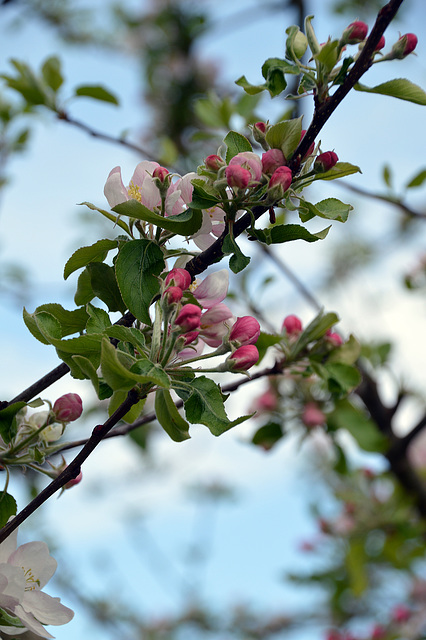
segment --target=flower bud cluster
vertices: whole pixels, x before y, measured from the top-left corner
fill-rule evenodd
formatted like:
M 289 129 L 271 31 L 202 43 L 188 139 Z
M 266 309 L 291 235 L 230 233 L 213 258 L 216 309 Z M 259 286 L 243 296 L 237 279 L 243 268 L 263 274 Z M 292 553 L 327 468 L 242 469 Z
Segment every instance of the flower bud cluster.
M 163 308 L 164 318 L 168 325 L 163 327 L 170 345 L 163 350 L 167 355 L 166 361 L 180 360 L 184 361 L 196 359 L 202 355 L 205 345 L 216 349 L 218 355 L 231 351 L 231 355 L 218 370 L 245 371 L 256 363 L 259 357 L 257 349 L 254 345 L 260 334 L 260 326 L 256 319 L 250 316 L 235 318 L 232 312 L 223 301 L 227 294 L 229 277 L 227 270 L 222 270 L 208 276 L 201 282 L 191 283 L 191 276 L 185 269 L 175 268 L 170 271 L 164 279 L 161 299 Z

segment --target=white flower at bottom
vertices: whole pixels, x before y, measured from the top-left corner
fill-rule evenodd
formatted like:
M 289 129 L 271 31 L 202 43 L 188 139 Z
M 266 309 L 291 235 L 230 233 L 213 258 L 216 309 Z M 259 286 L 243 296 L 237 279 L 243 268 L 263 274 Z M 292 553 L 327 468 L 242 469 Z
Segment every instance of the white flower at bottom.
M 58 625 L 66 624 L 73 618 L 74 614 L 72 610 L 61 604 L 59 598 L 53 598 L 41 590 L 54 574 L 57 567 L 57 561 L 50 556 L 47 545 L 43 542 L 32 542 L 21 545 L 17 549 L 17 531 L 14 531 L 0 546 L 0 606 L 12 615 L 18 617 L 25 627 L 0 626 L 0 633 L 15 635 L 29 630 L 44 638 L 54 638 L 44 627 L 43 624 Z

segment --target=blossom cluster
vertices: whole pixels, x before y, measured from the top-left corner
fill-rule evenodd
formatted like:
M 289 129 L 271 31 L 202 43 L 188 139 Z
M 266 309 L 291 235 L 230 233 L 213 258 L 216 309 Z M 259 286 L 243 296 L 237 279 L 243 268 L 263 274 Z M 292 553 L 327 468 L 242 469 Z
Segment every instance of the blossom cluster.
M 200 357 L 206 345 L 215 349 L 215 354 L 220 355 L 232 351 L 220 370 L 240 371 L 248 369 L 256 363 L 259 357 L 258 351 L 254 344 L 258 339 L 260 332 L 260 326 L 257 320 L 250 316 L 236 318 L 228 307 L 223 301 L 227 294 L 229 282 L 228 270 L 221 270 L 208 276 L 201 282 L 191 283 L 190 273 L 182 268 L 174 268 L 166 276 L 163 283 L 162 299 L 165 315 L 168 319 L 169 327 L 165 328 L 174 347 L 173 351 L 165 349 L 171 359 L 173 356 L 182 361 L 195 360 Z

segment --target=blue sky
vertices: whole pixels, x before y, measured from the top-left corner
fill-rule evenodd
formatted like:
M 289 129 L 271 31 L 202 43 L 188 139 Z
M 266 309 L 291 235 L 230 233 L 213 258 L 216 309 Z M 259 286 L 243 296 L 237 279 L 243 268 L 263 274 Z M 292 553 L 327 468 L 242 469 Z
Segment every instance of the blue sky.
M 217 480 L 236 488 L 238 502 L 220 505 L 202 592 L 219 609 L 239 601 L 282 613 L 299 598 L 297 590 L 282 585 L 282 572 L 307 565 L 308 559 L 296 552 L 298 541 L 315 534 L 315 524 L 309 516 L 309 498 L 313 494 L 309 455 L 300 456 L 293 440 L 266 454 L 247 445 L 253 423 L 214 439 L 205 428 L 194 428 L 193 440 L 177 445 L 159 437 L 155 442 L 155 468 L 125 441 L 105 443 L 86 463 L 83 483 L 57 500 L 51 500 L 25 529 L 28 537 L 33 527 L 57 540 L 62 561 L 75 575 L 76 587 L 83 585 L 91 594 L 119 592 L 128 603 L 155 615 L 178 609 L 182 601 L 177 587 L 172 588 L 174 569 L 165 574 L 148 543 L 151 535 L 170 564 L 187 573 L 184 559 L 193 536 L 192 525 L 198 510 L 186 497 L 186 486 Z M 11 184 L 3 194 L 0 211 L 2 260 L 17 260 L 27 267 L 35 283 L 28 310 L 44 302 L 58 301 L 71 308 L 74 282 L 63 285 L 62 267 L 79 242 L 89 244 L 96 239 L 93 228 L 79 228 L 76 203 L 89 200 L 104 208 L 103 186 L 110 169 L 119 164 L 128 179 L 140 158 L 123 148 L 87 138 L 84 134 L 41 114 L 28 152 L 10 163 Z M 403 183 L 425 164 L 426 132 L 424 107 L 382 97 L 356 93 L 343 103 L 320 136 L 325 149 L 335 149 L 341 159 L 362 166 L 354 184 L 369 189 L 382 189 L 381 171 L 385 162 L 394 166 L 398 185 Z M 326 308 L 340 312 L 344 332 L 354 331 L 364 339 L 384 335 L 398 340 L 395 363 L 406 378 L 418 383 L 424 360 L 419 344 L 425 305 L 402 291 L 394 279 L 413 264 L 425 241 L 422 230 L 401 249 L 393 242 L 384 247 L 383 258 L 370 270 L 341 287 L 319 293 Z M 78 84 L 102 82 L 123 98 L 120 109 L 83 100 L 68 107 L 73 115 L 98 129 L 118 134 L 125 128 L 138 130 L 145 113 L 139 102 L 138 67 L 128 56 L 62 47 L 66 82 L 64 94 Z M 223 80 L 230 83 L 244 73 L 253 83 L 260 79 L 260 66 L 267 57 L 283 56 L 286 22 L 282 16 L 206 38 L 199 47 L 203 59 L 219 58 Z M 366 232 L 383 243 L 396 232 L 396 215 L 390 208 L 366 202 L 332 184 L 326 193 L 356 205 L 351 224 L 334 228 L 324 244 L 287 246 L 283 258 L 314 290 L 319 286 L 331 247 L 343 238 Z M 36 342 L 25 329 L 19 309 L 3 299 L 0 320 L 3 337 L 3 397 L 16 393 L 58 364 L 53 350 Z M 403 23 L 389 27 L 388 42 L 396 41 L 400 32 L 413 31 L 419 34 L 418 56 L 378 66 L 364 79 L 367 85 L 402 75 L 426 88 L 424 9 L 422 0 L 405 0 L 409 8 Z M 36 66 L 60 46 L 53 34 L 38 22 L 29 21 L 21 30 L 2 32 L 0 58 L 2 72 L 9 57 L 21 58 Z M 277 328 L 287 313 L 299 313 L 307 322 L 314 313 L 288 283 L 278 279 L 265 300 Z M 76 620 L 53 633 L 60 640 L 78 637 L 110 638 L 105 630 L 96 630 L 77 606 Z M 349 20 L 332 18 L 323 9 L 314 22 L 320 41 L 341 32 Z M 85 383 L 63 379 L 48 392 L 52 399 L 68 391 L 78 391 L 88 403 L 92 396 Z M 239 0 L 233 3 L 205 2 L 214 16 L 225 19 L 248 3 Z M 228 402 L 230 416 L 245 410 L 251 399 L 242 393 Z M 413 195 L 413 203 L 422 206 L 425 191 Z M 311 194 L 313 202 L 326 196 L 322 188 Z M 91 423 L 80 426 L 77 437 L 90 431 Z M 277 109 L 273 102 L 266 112 L 266 117 Z M 26 499 L 18 487 L 21 508 Z M 273 273 L 273 266 L 264 266 L 265 273 Z

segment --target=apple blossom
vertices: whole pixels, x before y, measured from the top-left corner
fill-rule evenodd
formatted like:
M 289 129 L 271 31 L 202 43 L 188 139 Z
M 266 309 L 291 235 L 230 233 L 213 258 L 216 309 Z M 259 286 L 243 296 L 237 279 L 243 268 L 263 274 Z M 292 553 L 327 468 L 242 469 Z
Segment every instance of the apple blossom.
M 242 167 L 238 165 L 228 165 L 225 170 L 225 174 L 228 186 L 232 188 L 243 189 L 247 188 L 251 179 L 251 174 L 249 170 Z
M 168 305 L 172 305 L 178 302 L 182 299 L 183 292 L 182 289 L 176 286 L 171 286 L 164 290 L 163 295 L 163 299 L 165 299 L 166 300 Z
M 254 344 L 257 340 L 260 334 L 260 326 L 258 321 L 253 316 L 244 316 L 238 318 L 233 326 L 229 337 L 229 341 L 235 343 L 239 346 L 250 344 Z
M 391 52 L 385 57 L 388 59 L 403 59 L 408 55 L 413 52 L 417 45 L 418 39 L 416 35 L 412 33 L 408 33 L 401 36 L 398 40 L 393 46 Z
M 209 247 L 223 232 L 225 228 L 225 212 L 219 207 L 213 207 L 203 211 L 203 219 L 201 227 L 191 238 L 198 248 L 203 251 Z
M 338 157 L 336 153 L 332 151 L 328 151 L 323 153 L 322 153 L 317 156 L 314 163 L 313 170 L 318 173 L 323 173 L 329 170 L 335 166 L 338 161 Z
M 229 370 L 234 371 L 245 371 L 255 365 L 259 358 L 259 354 L 258 350 L 255 345 L 250 344 L 244 345 L 235 350 L 227 359 L 226 362 L 228 364 Z
M 277 201 L 281 199 L 290 186 L 292 181 L 292 173 L 289 167 L 285 166 L 279 166 L 274 172 L 271 177 L 269 181 L 268 190 L 268 196 L 270 201 Z
M 230 161 L 227 168 L 228 169 L 231 167 L 241 167 L 248 171 L 249 171 L 250 177 L 249 182 L 259 182 L 261 178 L 262 174 L 262 163 L 259 156 L 253 152 L 248 151 L 246 152 L 241 152 L 234 156 Z
M 68 393 L 57 399 L 53 406 L 53 411 L 57 420 L 60 422 L 71 422 L 76 420 L 81 416 L 83 409 L 82 401 L 79 395 L 74 393 Z
M 42 625 L 62 625 L 68 623 L 74 616 L 73 611 L 61 604 L 59 598 L 54 598 L 41 591 L 56 571 L 57 563 L 55 559 L 50 556 L 47 545 L 43 542 L 30 542 L 17 547 L 17 531 L 15 529 L 5 541 L 0 544 L 0 607 L 5 609 L 20 620 L 26 629 L 0 626 L 0 632 L 11 634 L 18 634 L 24 631 L 28 630 L 44 638 L 54 638 Z
M 361 42 L 366 39 L 368 31 L 368 25 L 361 21 L 353 21 L 344 31 L 341 40 L 341 44 L 355 44 Z
M 223 303 L 219 303 L 210 308 L 201 316 L 200 325 L 200 336 L 207 345 L 217 348 L 222 344 L 223 340 L 229 332 L 230 329 L 234 324 L 236 320 L 231 310 Z
M 195 282 L 192 286 L 192 292 L 194 296 L 203 308 L 208 309 L 223 301 L 227 294 L 229 283 L 229 274 L 227 269 L 223 269 L 215 272 L 206 277 L 201 283 Z

